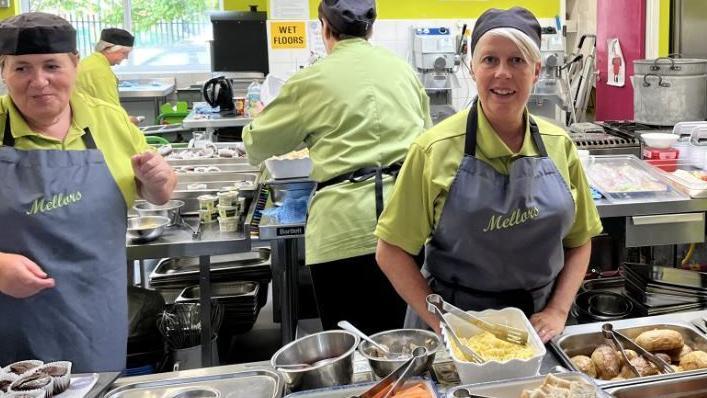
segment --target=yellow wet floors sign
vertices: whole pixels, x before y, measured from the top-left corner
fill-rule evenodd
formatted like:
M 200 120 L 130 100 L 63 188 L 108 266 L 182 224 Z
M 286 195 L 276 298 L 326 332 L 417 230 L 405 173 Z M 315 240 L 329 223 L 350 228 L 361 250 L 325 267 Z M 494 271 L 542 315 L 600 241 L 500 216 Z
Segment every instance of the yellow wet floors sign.
M 271 22 L 271 49 L 303 49 L 307 48 L 306 37 L 306 27 L 305 22 L 296 22 L 289 21 L 285 22 Z

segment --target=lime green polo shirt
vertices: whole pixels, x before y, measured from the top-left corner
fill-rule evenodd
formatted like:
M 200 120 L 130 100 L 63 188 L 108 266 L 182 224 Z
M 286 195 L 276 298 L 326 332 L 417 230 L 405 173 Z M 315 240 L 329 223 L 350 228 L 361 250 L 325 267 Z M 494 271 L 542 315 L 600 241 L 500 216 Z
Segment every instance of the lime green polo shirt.
M 82 137 L 87 126 L 90 130 L 97 147 L 103 153 L 106 163 L 124 198 L 127 206 L 131 206 L 138 195 L 136 182 L 130 158 L 136 154 L 142 153 L 150 149 L 141 131 L 129 121 L 126 113 L 119 107 L 75 91 L 70 100 L 72 112 L 72 119 L 69 131 L 63 141 L 31 130 L 8 95 L 0 97 L 0 133 L 4 131 L 5 123 L 9 114 L 12 134 L 16 141 L 15 148 L 23 150 L 86 150 Z
M 95 52 L 79 62 L 78 73 L 76 81 L 76 89 L 88 95 L 108 102 L 117 106 L 121 106 L 119 97 L 118 86 L 118 80 L 111 68 L 111 66 L 105 55 L 99 52 Z
M 313 65 L 298 72 L 285 83 L 277 97 L 243 130 L 243 139 L 250 163 L 257 164 L 274 155 L 280 155 L 296 149 L 304 143 L 308 148 L 313 165 L 311 178 L 319 182 L 368 166 L 386 166 L 404 159 L 407 149 L 416 137 L 431 125 L 429 110 L 429 100 L 422 85 L 410 66 L 397 56 L 362 39 L 347 39 L 337 43 L 331 54 Z M 376 224 L 374 182 L 373 178 L 365 182 L 353 184 L 347 182 L 327 187 L 317 192 L 310 205 L 306 231 L 306 263 L 310 265 L 374 253 L 377 241 L 373 233 Z M 387 195 L 392 187 L 392 179 L 385 178 L 384 189 Z
M 375 233 L 377 237 L 412 254 L 417 254 L 430 237 L 440 219 L 449 190 L 464 154 L 466 123 L 469 110 L 464 110 L 445 120 L 419 137 L 411 146 L 389 202 L 379 220 Z M 545 120 L 534 117 L 549 156 L 556 166 L 570 189 L 575 205 L 575 219 L 569 233 L 563 238 L 563 245 L 568 248 L 581 246 L 603 230 L 598 212 L 591 196 L 591 192 L 574 144 L 564 130 Z M 523 156 L 534 156 L 538 154 L 530 136 L 528 122 L 523 143 L 519 152 L 514 154 L 500 138 L 489 123 L 479 105 L 476 157 L 494 168 L 497 172 L 507 175 L 513 159 Z

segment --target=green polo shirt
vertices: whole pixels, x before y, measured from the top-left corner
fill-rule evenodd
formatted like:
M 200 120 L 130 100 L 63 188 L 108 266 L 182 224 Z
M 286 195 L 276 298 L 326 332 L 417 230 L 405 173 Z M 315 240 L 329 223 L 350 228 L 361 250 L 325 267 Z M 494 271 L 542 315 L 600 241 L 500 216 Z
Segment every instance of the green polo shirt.
M 79 62 L 76 84 L 76 89 L 88 95 L 108 102 L 117 106 L 121 106 L 119 97 L 118 86 L 118 79 L 112 70 L 109 62 L 105 56 L 99 52 L 95 52 Z
M 23 150 L 86 150 L 82 137 L 87 126 L 90 130 L 97 147 L 103 153 L 106 163 L 124 198 L 127 206 L 131 206 L 138 194 L 130 157 L 136 154 L 142 153 L 150 149 L 141 131 L 129 121 L 126 113 L 121 108 L 95 98 L 80 93 L 74 92 L 70 100 L 72 115 L 71 125 L 67 135 L 63 141 L 43 135 L 31 130 L 8 95 L 0 97 L 0 133 L 4 131 L 6 121 L 9 114 L 12 134 L 16 141 L 15 148 Z
M 412 254 L 417 254 L 430 237 L 439 221 L 451 185 L 464 155 L 466 121 L 469 111 L 465 110 L 445 120 L 419 137 L 411 146 L 389 202 L 379 220 L 375 233 L 377 237 Z M 563 245 L 568 248 L 581 246 L 602 231 L 602 225 L 595 205 L 591 197 L 591 192 L 574 144 L 564 130 L 545 120 L 535 117 L 546 150 L 570 189 L 575 205 L 575 220 L 569 232 L 563 239 Z M 522 156 L 536 156 L 537 152 L 527 127 L 523 144 L 519 152 L 514 154 L 500 138 L 489 123 L 479 105 L 476 157 L 494 168 L 497 172 L 508 175 L 510 165 L 515 158 Z
M 271 156 L 284 154 L 304 144 L 308 147 L 313 166 L 311 178 L 320 182 L 368 166 L 386 166 L 404 159 L 409 144 L 430 125 L 429 100 L 419 80 L 409 65 L 397 56 L 362 39 L 346 39 L 338 43 L 327 57 L 293 75 L 283 86 L 279 94 L 243 131 L 243 139 L 250 163 L 257 164 Z M 373 178 L 363 183 L 343 183 L 327 187 L 317 192 L 310 205 L 306 231 L 306 263 L 310 265 L 374 253 L 377 241 L 373 233 L 376 221 Z M 392 187 L 392 180 L 386 177 L 384 187 L 387 193 Z

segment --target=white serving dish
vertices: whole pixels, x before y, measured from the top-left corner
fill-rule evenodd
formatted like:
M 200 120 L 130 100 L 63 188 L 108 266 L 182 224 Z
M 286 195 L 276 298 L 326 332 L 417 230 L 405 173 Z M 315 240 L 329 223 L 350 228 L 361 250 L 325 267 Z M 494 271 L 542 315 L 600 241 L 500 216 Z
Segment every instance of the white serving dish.
M 283 159 L 279 160 L 273 158 L 265 160 L 265 164 L 271 176 L 276 179 L 304 178 L 309 176 L 312 170 L 312 160 L 307 156 L 306 158 L 294 159 Z
M 679 135 L 670 133 L 643 133 L 640 137 L 645 143 L 648 147 L 657 148 L 669 148 L 678 141 Z
M 494 381 L 498 380 L 533 376 L 537 375 L 546 352 L 544 345 L 527 318 L 523 312 L 516 308 L 509 307 L 499 310 L 487 310 L 479 312 L 471 311 L 467 312 L 485 320 L 515 327 L 528 331 L 528 344 L 533 348 L 535 355 L 527 359 L 515 359 L 503 362 L 489 361 L 482 364 L 474 363 L 458 358 L 452 349 L 452 343 L 443 329 L 443 338 L 447 349 L 454 362 L 462 384 L 469 384 Z M 483 331 L 479 328 L 450 314 L 445 314 L 444 316 L 460 338 L 469 338 Z

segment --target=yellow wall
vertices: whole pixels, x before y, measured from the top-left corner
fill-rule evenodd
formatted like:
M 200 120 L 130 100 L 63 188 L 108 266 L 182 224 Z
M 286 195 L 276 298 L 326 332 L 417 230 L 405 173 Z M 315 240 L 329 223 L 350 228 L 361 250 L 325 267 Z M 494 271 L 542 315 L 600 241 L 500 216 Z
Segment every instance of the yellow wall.
M 377 0 L 377 9 L 379 18 L 388 19 L 421 19 L 444 18 L 475 18 L 488 8 L 492 7 L 501 8 L 507 8 L 517 5 L 530 9 L 538 18 L 551 18 L 560 14 L 560 0 L 496 0 L 492 2 L 484 1 L 460 1 L 438 0 Z M 267 11 L 268 0 L 224 0 L 224 10 L 247 11 L 249 4 L 257 4 L 260 11 Z M 317 19 L 317 8 L 320 0 L 309 0 L 310 6 L 310 18 Z
M 11 16 L 13 16 L 19 14 L 19 0 L 10 0 L 10 7 L 8 8 L 0 8 L 0 20 L 3 20 Z
M 658 48 L 660 57 L 666 57 L 669 53 L 670 25 L 670 0 L 660 0 L 659 29 L 659 46 Z

